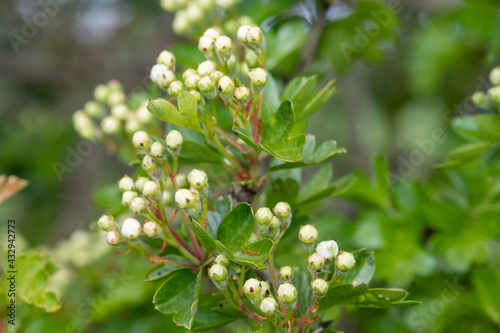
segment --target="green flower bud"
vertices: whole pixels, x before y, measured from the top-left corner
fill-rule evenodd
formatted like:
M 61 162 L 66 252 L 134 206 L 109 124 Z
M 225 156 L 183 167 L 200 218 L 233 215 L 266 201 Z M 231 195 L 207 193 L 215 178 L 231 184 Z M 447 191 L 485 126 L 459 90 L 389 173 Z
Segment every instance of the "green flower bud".
M 189 93 L 194 96 L 197 102 L 197 103 L 201 103 L 202 101 L 202 97 L 201 93 L 195 90 L 189 90 Z
M 199 38 L 198 49 L 203 53 L 207 54 L 213 51 L 214 49 L 214 39 L 213 39 L 209 37 L 203 36 Z
M 234 82 L 229 76 L 225 76 L 221 78 L 218 83 L 218 89 L 221 94 L 226 95 L 230 95 L 234 92 L 235 86 Z
M 305 245 L 309 245 L 314 243 L 317 240 L 318 236 L 318 230 L 312 225 L 304 225 L 306 226 L 301 226 L 299 233 L 299 238 L 301 242 Z
M 347 272 L 354 268 L 356 262 L 354 258 L 353 254 L 344 251 L 340 251 L 339 255 L 336 257 L 335 262 L 337 269 L 343 272 Z
M 196 198 L 193 192 L 189 190 L 185 189 L 179 189 L 175 194 L 175 201 L 178 207 L 182 209 L 188 209 L 192 207 L 195 203 Z
M 166 190 L 162 192 L 162 201 L 164 205 L 170 205 L 173 201 L 173 197 L 170 191 Z
M 478 106 L 485 106 L 487 101 L 486 95 L 485 93 L 481 91 L 477 91 L 472 95 L 471 99 L 474 104 Z
M 251 84 L 256 87 L 260 87 L 264 86 L 267 82 L 268 78 L 267 74 L 264 69 L 260 68 L 255 68 L 250 71 L 248 75 Z
M 288 282 L 292 280 L 294 276 L 294 272 L 291 266 L 284 266 L 280 268 L 279 273 L 279 277 L 282 282 Z
M 265 207 L 262 207 L 258 209 L 255 214 L 255 219 L 259 225 L 269 225 L 274 216 L 269 208 Z
M 227 279 L 228 274 L 227 269 L 225 266 L 219 264 L 215 264 L 210 267 L 209 271 L 209 275 L 210 279 L 214 282 L 219 282 L 226 281 Z
M 257 44 L 261 43 L 263 39 L 263 35 L 261 29 L 258 27 L 251 27 L 247 32 L 246 37 L 246 41 L 250 44 L 256 45 Z
M 132 200 L 138 197 L 138 194 L 134 191 L 127 191 L 122 194 L 122 199 L 121 201 L 122 205 L 127 207 L 131 205 Z
M 110 106 L 113 106 L 126 103 L 125 102 L 126 98 L 125 94 L 121 91 L 114 91 L 110 93 L 108 97 L 108 101 L 107 101 Z
M 203 77 L 206 76 L 210 76 L 211 73 L 215 71 L 216 68 L 215 63 L 209 60 L 208 60 L 199 64 L 197 70 L 198 74 Z
M 277 310 L 278 306 L 278 305 L 274 298 L 272 297 L 267 297 L 262 300 L 260 307 L 259 307 L 262 313 L 269 317 L 275 314 Z
M 107 85 L 110 90 L 110 92 L 121 91 L 123 91 L 123 87 L 121 83 L 117 80 L 112 80 L 108 81 Z
M 111 109 L 111 115 L 117 118 L 122 120 L 126 120 L 130 111 L 128 107 L 124 104 L 117 104 L 119 105 L 114 105 Z
M 150 144 L 150 138 L 148 133 L 144 131 L 137 131 L 133 136 L 132 140 L 134 147 L 140 150 L 144 150 L 149 148 Z
M 325 258 L 319 254 L 318 253 L 314 253 L 308 257 L 308 266 L 311 271 L 315 271 L 319 270 L 323 268 L 325 264 Z
M 197 89 L 198 87 L 198 83 L 201 78 L 201 77 L 199 74 L 195 73 L 190 75 L 185 79 L 185 85 L 187 89 L 192 90 Z
M 215 84 L 218 84 L 219 80 L 226 75 L 223 72 L 216 70 L 210 74 L 210 77 Z
M 280 218 L 288 218 L 291 214 L 291 209 L 290 205 L 286 202 L 278 202 L 275 206 L 274 211 L 277 217 L 278 216 Z
M 110 90 L 108 86 L 103 84 L 97 85 L 94 91 L 94 99 L 101 102 L 106 103 L 108 99 L 109 93 L 110 95 Z
M 94 101 L 89 101 L 85 104 L 84 109 L 84 111 L 90 116 L 95 118 L 99 118 L 103 116 L 104 112 L 103 108 L 102 107 L 98 102 Z
M 284 283 L 279 286 L 278 291 L 278 299 L 289 309 L 293 309 L 295 306 L 296 302 L 298 298 L 298 293 L 296 289 L 292 284 L 288 283 Z
M 323 298 L 326 294 L 328 290 L 329 284 L 324 280 L 320 278 L 317 278 L 311 282 L 311 287 L 315 296 L 318 298 Z
M 186 80 L 189 76 L 193 74 L 197 74 L 196 70 L 195 70 L 191 68 L 190 68 L 186 70 L 185 70 L 182 75 L 182 78 L 185 82 Z M 187 88 L 187 85 L 186 86 Z
M 183 82 L 179 81 L 180 80 L 176 80 L 172 82 L 168 88 L 168 94 L 174 97 L 177 97 L 182 90 L 184 90 L 184 86 Z
M 101 122 L 101 129 L 103 133 L 111 135 L 116 134 L 120 131 L 121 125 L 120 120 L 117 118 L 113 116 L 106 116 Z
M 175 130 L 171 130 L 166 137 L 166 145 L 170 151 L 177 151 L 182 147 L 183 141 L 183 137 L 182 135 L 179 131 Z
M 112 216 L 108 215 L 104 215 L 99 218 L 98 223 L 99 228 L 104 231 L 108 231 L 113 227 L 114 223 L 114 219 Z
M 142 193 L 142 192 L 144 188 L 144 184 L 145 186 L 146 182 L 150 181 L 150 179 L 145 177 L 138 177 L 138 178 L 135 183 L 135 189 L 140 192 Z
M 215 40 L 220 37 L 220 33 L 215 29 L 213 28 L 209 28 L 204 32 L 203 36 L 211 38 L 214 40 Z
M 234 92 L 234 98 L 239 105 L 242 106 L 246 105 L 248 103 L 250 96 L 250 91 L 247 87 L 243 86 L 239 86 L 241 87 L 237 87 Z
M 137 239 L 140 236 L 141 232 L 141 225 L 138 220 L 137 220 L 133 218 L 127 218 L 123 223 L 121 229 L 121 233 L 126 239 L 133 240 Z
M 261 294 L 262 287 L 261 283 L 257 279 L 253 278 L 247 280 L 244 284 L 243 289 L 244 292 L 253 304 L 255 306 L 259 306 L 261 298 L 260 296 Z
M 165 66 L 170 69 L 173 68 L 174 68 L 176 61 L 175 56 L 170 52 L 165 50 L 161 52 L 157 59 L 157 64 L 161 64 Z
M 123 239 L 121 234 L 120 234 L 115 230 L 110 230 L 106 233 L 105 238 L 107 243 L 112 246 L 116 246 L 120 244 L 121 243 Z
M 215 88 L 215 83 L 211 80 L 210 76 L 204 76 L 199 80 L 198 85 L 198 87 L 201 92 L 206 94 L 213 93 Z
M 239 40 L 244 43 L 248 42 L 247 41 L 246 37 L 248 32 L 252 27 L 253 26 L 247 25 L 243 25 L 238 28 L 237 35 L 238 40 Z
M 339 250 L 338 246 L 336 242 L 332 240 L 328 240 L 330 241 L 324 241 L 318 244 L 316 248 L 316 252 L 325 258 L 326 262 L 328 263 L 335 259 L 335 257 L 337 257 Z
M 174 73 L 168 69 L 168 67 L 162 64 L 157 64 L 153 66 L 151 70 L 150 77 L 153 83 L 154 83 L 162 88 L 167 89 L 174 82 L 176 78 Z
M 150 198 L 156 198 L 159 192 L 159 187 L 157 183 L 153 181 L 149 181 L 144 184 L 143 195 Z
M 184 188 L 186 187 L 188 183 L 187 176 L 185 174 L 181 173 L 180 173 L 175 176 L 175 178 L 176 182 L 179 188 Z
M 214 263 L 217 264 L 227 267 L 229 267 L 230 263 L 229 259 L 224 255 L 222 254 L 220 254 L 216 256 L 214 260 Z
M 134 189 L 134 183 L 133 179 L 127 176 L 124 176 L 123 178 L 119 180 L 118 185 L 121 192 L 129 191 L 133 191 Z
M 488 89 L 487 93 L 488 95 L 494 102 L 499 103 L 500 103 L 500 86 L 496 86 L 489 89 Z
M 146 221 L 143 227 L 143 231 L 145 235 L 151 238 L 154 238 L 162 236 L 163 232 L 161 228 L 156 222 L 152 221 Z
M 199 190 L 206 187 L 208 183 L 208 177 L 206 173 L 204 171 L 196 169 L 193 169 L 188 175 L 188 181 L 192 187 L 193 187 Z
M 129 208 L 130 208 L 132 212 L 136 214 L 140 214 L 146 210 L 146 203 L 144 199 L 142 198 L 136 197 L 138 198 L 134 198 L 130 204 Z
M 214 47 L 217 53 L 225 54 L 231 52 L 232 50 L 232 42 L 230 38 L 226 36 L 219 36 L 215 41 Z
M 245 62 L 250 68 L 254 68 L 258 66 L 259 64 L 259 59 L 255 52 L 251 50 L 247 50 L 246 54 L 245 55 Z
M 151 172 L 155 170 L 156 168 L 156 163 L 153 157 L 149 156 L 150 155 L 145 155 L 141 164 L 142 168 L 147 172 Z
M 281 221 L 275 216 L 274 215 L 269 224 L 269 230 L 279 230 L 281 226 Z
M 500 85 L 500 66 L 499 66 L 492 69 L 489 75 L 489 78 L 492 84 L 497 86 Z
M 155 157 L 158 158 L 159 158 L 163 157 L 165 148 L 164 149 L 164 145 L 157 141 L 153 143 L 150 148 L 150 154 Z
M 197 23 L 203 20 L 203 12 L 199 6 L 195 4 L 189 4 L 186 9 L 185 11 L 186 19 L 191 22 L 196 23 Z
M 271 295 L 270 284 L 266 281 L 261 281 L 261 297 L 266 297 Z

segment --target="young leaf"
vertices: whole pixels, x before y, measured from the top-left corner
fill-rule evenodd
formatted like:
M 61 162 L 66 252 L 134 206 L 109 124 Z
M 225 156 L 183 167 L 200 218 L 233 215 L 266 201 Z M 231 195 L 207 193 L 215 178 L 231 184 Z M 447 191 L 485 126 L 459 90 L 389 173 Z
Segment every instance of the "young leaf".
M 233 128 L 233 132 L 242 140 L 256 151 L 260 151 L 262 150 L 261 147 L 256 144 L 251 137 L 251 136 L 246 129 L 236 126 L 237 127 Z
M 211 146 L 207 144 L 203 145 L 196 142 L 184 141 L 180 152 L 179 157 L 180 162 L 187 163 L 197 163 L 220 164 L 222 161 L 221 156 L 219 152 Z
M 312 98 L 309 102 L 304 108 L 299 111 L 301 112 L 296 114 L 298 118 L 303 118 L 307 117 L 322 106 L 324 104 L 332 97 L 335 91 L 334 80 L 331 80 L 316 96 Z
M 150 100 L 147 109 L 160 120 L 177 125 L 187 128 L 193 129 L 203 133 L 203 131 L 198 120 L 197 112 L 196 99 L 188 92 L 182 90 L 178 97 L 179 110 L 171 103 L 163 99 Z
M 328 164 L 319 169 L 310 181 L 300 189 L 298 196 L 300 203 L 305 203 L 319 200 L 330 195 L 336 188 L 330 184 L 333 173 L 333 168 L 331 164 Z
M 295 136 L 291 136 L 295 122 L 295 117 L 292 105 L 290 101 L 284 101 L 281 105 L 276 113 L 263 124 L 262 139 L 259 145 L 270 154 L 283 161 L 288 162 L 294 162 L 299 161 L 306 141 L 306 136 L 302 134 Z
M 234 252 L 240 249 L 243 244 L 245 244 L 251 235 L 254 227 L 254 218 L 251 207 L 246 203 L 241 203 L 232 210 L 222 221 L 217 231 L 217 238 L 229 251 Z

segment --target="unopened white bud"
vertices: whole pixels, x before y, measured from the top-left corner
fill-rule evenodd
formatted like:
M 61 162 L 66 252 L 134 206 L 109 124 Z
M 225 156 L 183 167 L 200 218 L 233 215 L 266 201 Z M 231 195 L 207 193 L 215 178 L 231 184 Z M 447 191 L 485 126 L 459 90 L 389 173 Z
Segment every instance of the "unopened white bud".
M 166 89 L 167 88 L 168 88 L 175 79 L 175 74 L 171 71 L 168 68 L 168 67 L 162 64 L 157 64 L 152 67 L 150 75 L 151 80 L 156 84 L 161 87 Z
M 178 131 L 177 130 L 173 130 L 168 133 L 168 134 L 166 138 L 166 145 L 170 150 L 175 151 L 181 148 L 181 147 L 183 143 L 183 138 L 182 134 Z
M 210 267 L 209 271 L 209 275 L 210 279 L 214 282 L 221 282 L 226 280 L 228 275 L 227 268 L 224 266 L 219 264 L 215 264 Z
M 146 124 L 150 122 L 153 118 L 153 116 L 151 112 L 147 109 L 147 106 L 149 101 L 146 100 L 139 106 L 136 112 L 136 116 L 138 121 L 144 124 Z
M 238 40 L 239 40 L 244 43 L 248 42 L 247 41 L 246 37 L 248 32 L 252 27 L 253 26 L 247 25 L 243 25 L 238 28 L 237 35 Z
M 103 102 L 107 102 L 110 91 L 108 86 L 103 84 L 99 84 L 94 90 L 94 98 L 98 101 Z
M 151 179 L 144 177 L 138 177 L 138 178 L 135 182 L 135 189 L 140 192 L 142 193 L 142 192 L 144 188 L 145 183 L 149 181 Z
M 184 90 L 184 86 L 183 82 L 179 81 L 180 80 L 176 80 L 172 82 L 168 88 L 168 94 L 172 96 L 177 97 L 182 90 Z
M 245 55 L 245 61 L 247 65 L 251 68 L 257 67 L 259 64 L 259 59 L 255 52 L 251 50 L 247 50 L 247 51 Z
M 112 246 L 116 246 L 120 244 L 122 240 L 122 237 L 120 233 L 119 233 L 115 230 L 110 230 L 106 233 L 105 238 L 107 243 Z
M 159 158 L 163 157 L 165 148 L 160 142 L 157 141 L 153 143 L 150 148 L 150 154 L 155 157 L 158 158 Z
M 254 304 L 259 302 L 260 300 L 260 296 L 262 287 L 260 281 L 254 278 L 252 278 L 247 280 L 244 284 L 243 289 L 244 292 L 250 299 Z
M 109 82 L 108 80 L 107 86 L 109 87 L 110 91 L 123 91 L 123 87 L 121 83 L 117 80 L 110 80 Z
M 323 268 L 325 264 L 325 258 L 319 254 L 318 253 L 314 253 L 308 257 L 308 266 L 310 270 L 315 271 L 319 270 Z
M 225 54 L 226 53 L 231 52 L 232 48 L 232 42 L 230 38 L 226 36 L 219 36 L 215 41 L 215 48 L 216 52 Z
M 302 243 L 306 245 L 308 245 L 312 244 L 317 240 L 318 236 L 318 230 L 312 225 L 305 225 L 300 228 L 299 234 L 299 238 Z
M 211 93 L 214 91 L 215 87 L 215 83 L 211 80 L 210 76 L 204 76 L 199 80 L 198 85 L 199 90 L 203 93 Z
M 133 179 L 127 176 L 125 176 L 119 180 L 118 185 L 121 192 L 129 191 L 133 191 L 134 189 L 134 183 Z
M 500 86 L 494 86 L 496 87 L 489 88 L 487 92 L 488 96 L 494 101 L 497 103 L 500 103 Z
M 248 103 L 250 96 L 250 91 L 247 87 L 243 86 L 239 86 L 241 87 L 237 87 L 234 92 L 234 99 L 241 105 L 245 105 Z
M 175 201 L 178 207 L 182 209 L 187 209 L 192 207 L 196 199 L 196 198 L 192 191 L 185 189 L 179 189 L 175 194 Z
M 270 284 L 266 281 L 261 281 L 261 297 L 266 297 L 271 295 L 271 293 Z
M 130 111 L 128 107 L 124 104 L 117 104 L 119 105 L 114 105 L 111 109 L 111 115 L 119 119 L 123 120 L 127 119 L 128 115 Z
M 102 117 L 103 113 L 103 109 L 101 105 L 98 102 L 94 101 L 89 101 L 85 104 L 84 109 L 84 111 L 90 116 L 96 118 Z
M 480 91 L 476 91 L 472 96 L 471 99 L 474 104 L 478 106 L 485 106 L 487 100 L 486 95 L 484 92 Z
M 211 38 L 214 40 L 215 40 L 220 37 L 220 33 L 215 29 L 213 28 L 209 28 L 204 32 L 203 36 Z
M 145 155 L 142 161 L 141 166 L 146 172 L 151 172 L 155 170 L 156 168 L 156 163 L 154 159 L 154 158 L 149 155 Z
M 255 219 L 259 225 L 269 225 L 271 221 L 274 216 L 269 208 L 265 207 L 262 207 L 258 209 L 255 214 Z
M 324 241 L 319 243 L 316 248 L 316 252 L 325 258 L 326 262 L 330 262 L 336 258 L 334 257 L 337 257 L 339 250 L 338 246 L 336 242 L 332 240 L 328 240 L 330 241 Z
M 165 50 L 161 52 L 157 59 L 157 64 L 161 64 L 165 66 L 170 69 L 174 67 L 175 65 L 176 60 L 174 55 L 170 52 Z
M 184 188 L 187 186 L 188 182 L 187 176 L 183 173 L 180 173 L 175 176 L 175 180 L 179 188 Z
M 215 64 L 213 61 L 207 60 L 208 61 L 201 62 L 198 66 L 197 71 L 200 76 L 209 76 L 216 68 Z
M 132 140 L 134 147 L 138 149 L 143 150 L 148 149 L 150 145 L 150 138 L 148 133 L 144 131 L 138 131 L 134 133 Z
M 166 190 L 162 192 L 162 201 L 164 205 L 170 205 L 173 201 L 173 196 L 170 191 Z
M 352 253 L 347 252 L 343 251 L 340 251 L 339 255 L 336 257 L 335 262 L 336 266 L 340 271 L 345 272 L 349 271 L 355 267 L 356 262 Z
M 121 234 L 126 238 L 130 240 L 134 240 L 138 238 L 140 236 L 141 232 L 141 225 L 138 220 L 137 220 L 133 218 L 127 218 L 123 223 L 121 229 Z
M 208 182 L 208 177 L 206 173 L 204 171 L 196 169 L 192 169 L 188 175 L 188 181 L 192 187 L 193 187 L 199 190 L 207 186 Z
M 134 113 L 129 113 L 125 126 L 125 131 L 126 129 L 127 133 L 133 133 L 141 129 L 142 127 L 140 123 L 137 119 Z
M 294 273 L 293 268 L 292 270 L 291 266 L 284 266 L 280 268 L 279 273 L 279 277 L 282 282 L 288 282 L 293 279 Z
M 185 70 L 182 75 L 182 79 L 185 81 L 189 76 L 193 74 L 197 74 L 196 70 L 195 70 L 191 68 L 190 68 L 186 70 Z
M 284 283 L 279 286 L 278 291 L 278 299 L 287 307 L 294 306 L 296 302 L 298 297 L 298 293 L 296 289 L 292 284 L 288 283 Z
M 276 215 L 280 218 L 287 218 L 289 217 L 291 213 L 291 209 L 290 205 L 286 202 L 278 202 L 275 206 L 274 211 Z
M 500 66 L 499 66 L 492 69 L 489 75 L 489 78 L 492 84 L 497 86 L 500 85 Z
M 328 291 L 329 284 L 325 280 L 320 278 L 317 278 L 311 282 L 311 287 L 315 296 L 319 298 L 321 298 L 325 296 Z
M 104 215 L 100 217 L 98 221 L 98 225 L 101 230 L 106 231 L 110 230 L 112 228 L 114 224 L 114 220 L 112 216 L 108 215 Z
M 155 198 L 159 192 L 159 187 L 157 183 L 153 181 L 147 181 L 144 186 L 143 193 L 146 197 Z
M 144 225 L 143 227 L 143 231 L 145 235 L 152 238 L 159 237 L 163 234 L 163 232 L 161 228 L 156 222 L 152 221 L 147 221 Z
M 101 122 L 101 129 L 103 133 L 113 135 L 111 134 L 116 134 L 120 131 L 121 125 L 120 120 L 117 118 L 113 116 L 106 116 Z
M 146 203 L 144 199 L 139 197 L 135 198 L 134 198 L 130 204 L 129 208 L 130 208 L 132 212 L 136 214 L 140 214 L 146 210 Z
M 214 47 L 214 39 L 213 39 L 209 37 L 203 36 L 199 38 L 198 48 L 199 50 L 204 53 L 209 53 L 213 51 Z
M 246 41 L 251 44 L 258 44 L 262 41 L 263 37 L 263 35 L 261 29 L 258 27 L 251 27 L 247 32 L 246 37 Z
M 217 264 L 227 267 L 229 267 L 230 263 L 229 259 L 224 255 L 222 254 L 220 254 L 216 256 L 214 260 L 214 263 Z
M 229 95 L 233 93 L 234 92 L 235 86 L 233 79 L 232 80 L 229 76 L 225 76 L 221 78 L 218 83 L 218 89 L 221 94 Z
M 191 22 L 196 23 L 202 20 L 203 18 L 203 12 L 200 7 L 195 4 L 191 4 L 186 8 L 185 12 L 186 18 Z
M 127 191 L 122 194 L 122 199 L 121 201 L 122 205 L 127 207 L 131 205 L 132 200 L 138 197 L 138 194 L 134 191 Z
M 269 224 L 269 230 L 279 230 L 281 226 L 281 221 L 275 216 L 273 216 L 270 223 Z
M 107 103 L 112 106 L 125 103 L 126 98 L 125 94 L 121 91 L 113 91 L 109 94 Z
M 185 10 L 179 10 L 175 15 L 172 25 L 173 30 L 178 34 L 184 34 L 189 31 L 190 27 L 191 27 L 191 23 L 188 18 Z
M 197 103 L 201 103 L 202 101 L 202 97 L 201 93 L 196 90 L 189 90 L 189 93 L 196 99 Z
M 260 305 L 260 309 L 266 316 L 270 316 L 274 315 L 277 310 L 278 306 L 277 302 L 276 301 L 273 297 L 267 297 L 263 299 Z
M 193 73 L 188 76 L 187 76 L 185 80 L 185 84 L 186 88 L 191 90 L 199 88 L 198 87 L 198 82 L 200 81 L 201 77 L 198 73 Z
M 253 86 L 260 87 L 264 86 L 267 82 L 268 78 L 267 74 L 264 69 L 260 68 L 255 68 L 250 71 L 248 75 L 250 81 Z

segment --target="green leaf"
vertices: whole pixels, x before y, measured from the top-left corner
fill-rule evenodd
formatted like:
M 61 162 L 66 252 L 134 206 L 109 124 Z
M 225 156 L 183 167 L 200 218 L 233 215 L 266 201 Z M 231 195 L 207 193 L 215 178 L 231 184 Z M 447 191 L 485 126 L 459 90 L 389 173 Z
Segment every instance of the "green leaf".
M 170 274 L 154 295 L 153 302 L 158 311 L 165 314 L 174 314 L 174 321 L 178 324 L 190 329 L 193 323 L 197 307 L 198 280 L 201 280 L 201 270 L 198 278 L 191 270 L 185 269 L 181 269 Z
M 288 98 L 292 103 L 297 114 L 297 118 L 300 113 L 306 106 L 311 100 L 311 96 L 315 96 L 314 95 L 318 82 L 317 74 L 313 76 L 310 76 L 301 81 L 301 85 L 300 85 L 292 96 Z M 286 92 L 287 94 L 290 92 Z
M 179 110 L 171 103 L 163 99 L 150 100 L 147 109 L 160 120 L 204 133 L 198 120 L 196 99 L 188 92 L 182 90 L 178 97 L 178 102 Z
M 375 270 L 375 259 L 372 251 L 360 251 L 354 253 L 356 264 L 354 268 L 350 271 L 342 275 L 337 279 L 344 284 L 351 284 L 355 285 L 364 284 L 368 284 L 372 278 L 374 274 Z
M 498 287 L 500 284 L 500 275 L 493 268 L 486 268 L 488 269 L 474 270 L 472 273 L 472 281 L 475 293 L 477 294 L 479 300 L 479 304 L 482 308 L 485 314 L 495 323 L 500 326 L 500 290 Z
M 282 103 L 277 112 L 264 123 L 262 133 L 262 140 L 259 145 L 270 154 L 283 161 L 288 162 L 295 162 L 301 159 L 301 153 L 305 145 L 306 137 L 304 134 L 297 135 L 292 137 L 291 134 L 293 130 L 295 122 L 295 117 L 292 105 L 290 101 L 286 101 Z
M 174 270 L 181 269 L 179 266 L 167 264 L 161 264 L 160 266 L 155 269 L 150 273 L 148 275 L 144 281 L 147 282 L 151 281 L 155 281 L 163 278 L 174 271 Z M 183 257 L 175 255 L 167 255 L 166 258 L 172 260 L 185 263 L 189 262 Z
M 239 127 L 235 126 L 237 127 L 234 127 L 233 132 L 242 140 L 251 147 L 257 151 L 261 151 L 262 150 L 260 146 L 255 143 L 246 129 Z
M 264 239 L 254 243 L 245 245 L 238 251 L 234 252 L 234 260 L 238 262 L 250 262 L 257 265 L 263 263 L 269 256 L 272 249 L 274 242 L 270 239 Z
M 319 332 L 326 333 L 343 333 L 342 331 L 338 331 L 333 329 L 327 328 L 329 329 L 324 329 Z
M 500 115 L 496 114 L 481 114 L 474 116 L 465 116 L 454 119 L 452 123 L 453 130 L 459 135 L 465 139 L 471 141 L 483 140 L 492 142 L 500 140 Z
M 261 117 L 263 122 L 265 122 L 275 113 L 278 108 L 280 104 L 279 91 L 275 80 L 273 76 L 268 72 L 268 81 L 265 86 L 263 90 L 261 109 Z
M 284 179 L 279 178 L 272 181 L 268 189 L 266 196 L 266 207 L 274 207 L 277 203 L 282 201 L 287 202 L 293 206 L 296 203 L 299 189 L 299 185 L 296 180 L 290 178 Z
M 307 117 L 317 110 L 327 102 L 333 95 L 335 91 L 334 80 L 331 80 L 321 91 L 312 98 L 306 106 L 297 113 L 297 118 L 303 118 Z
M 330 195 L 336 188 L 330 184 L 333 173 L 333 168 L 331 164 L 327 164 L 315 173 L 312 179 L 305 185 L 300 189 L 298 196 L 301 204 L 307 203 L 319 200 Z
M 219 248 L 216 241 L 215 240 L 204 228 L 199 222 L 191 218 L 190 225 L 197 238 L 200 242 L 206 249 L 211 251 L 214 250 L 218 250 Z
M 310 304 L 312 300 L 311 283 L 309 274 L 296 269 L 294 277 L 292 281 L 297 290 L 299 303 L 300 305 Z M 299 315 L 303 315 L 305 310 L 304 306 L 300 306 L 298 310 Z
M 232 210 L 222 221 L 217 231 L 217 238 L 229 251 L 234 252 L 240 249 L 243 244 L 246 244 L 252 233 L 254 226 L 254 217 L 250 205 L 246 203 L 241 203 Z
M 221 164 L 222 160 L 220 153 L 216 149 L 211 146 L 207 144 L 203 145 L 196 142 L 184 141 L 179 156 L 179 160 L 184 163 L 198 163 Z
M 465 162 L 473 159 L 478 157 L 493 145 L 489 142 L 479 142 L 477 143 L 467 144 L 453 150 L 447 155 L 450 160 L 455 160 Z
M 214 207 L 215 211 L 209 211 L 208 214 L 207 232 L 215 239 L 216 238 L 218 228 L 223 218 L 231 211 L 232 205 L 232 200 L 230 196 L 220 197 L 215 200 Z
M 226 316 L 212 310 L 212 306 L 205 306 L 198 309 L 195 316 L 192 331 L 211 331 L 216 329 L 236 320 L 236 317 L 232 317 Z
M 315 150 L 316 143 L 316 139 L 314 135 L 307 135 L 307 139 L 302 153 L 301 154 L 302 158 L 299 162 L 291 163 L 277 163 L 271 166 L 269 170 L 272 171 L 283 169 L 304 167 L 317 164 L 327 160 L 337 155 L 342 154 L 347 152 L 346 149 L 337 147 L 337 142 L 333 140 L 329 140 L 325 141 Z
M 176 63 L 186 69 L 189 68 L 197 68 L 198 64 L 206 60 L 202 53 L 198 49 L 196 46 L 190 43 L 180 43 L 169 46 L 170 51 L 174 53 L 176 57 Z

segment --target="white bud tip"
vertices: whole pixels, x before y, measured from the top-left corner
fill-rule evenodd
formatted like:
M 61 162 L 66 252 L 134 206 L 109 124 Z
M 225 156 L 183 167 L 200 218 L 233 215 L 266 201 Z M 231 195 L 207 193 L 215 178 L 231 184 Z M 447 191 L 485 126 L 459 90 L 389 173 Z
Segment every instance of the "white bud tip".
M 332 260 L 336 257 L 337 257 L 339 250 L 338 246 L 336 242 L 332 240 L 328 240 L 330 241 L 324 241 L 318 244 L 316 248 L 316 252 L 325 258 L 327 262 L 331 261 Z
M 138 131 L 134 133 L 132 141 L 135 148 L 143 150 L 144 149 L 148 149 L 150 144 L 150 138 L 148 134 L 144 131 Z
M 195 197 L 191 191 L 186 189 L 179 189 L 175 194 L 175 201 L 178 207 L 182 209 L 186 209 L 192 206 L 194 202 L 195 198 Z
M 340 270 L 340 271 L 345 272 L 349 271 L 355 267 L 356 262 L 352 253 L 341 251 L 340 253 L 335 260 L 336 267 Z
M 173 150 L 177 150 L 182 147 L 183 141 L 183 137 L 181 133 L 176 130 L 171 130 L 168 134 L 166 138 L 166 144 L 169 149 Z
M 208 177 L 206 173 L 204 171 L 196 169 L 193 169 L 188 175 L 188 181 L 192 187 L 196 188 L 197 189 L 201 189 L 205 187 L 208 183 Z
M 299 238 L 302 243 L 306 245 L 308 245 L 312 244 L 317 240 L 318 236 L 318 231 L 314 226 L 310 225 L 305 225 L 300 228 L 299 234 Z
M 221 282 L 226 280 L 227 278 L 227 269 L 223 265 L 217 264 L 213 264 L 209 269 L 209 273 L 208 273 L 211 280 L 215 282 Z
M 290 216 L 291 212 L 291 208 L 289 204 L 285 202 L 281 202 L 277 203 L 274 209 L 274 210 L 276 214 L 279 218 L 287 218 Z
M 292 304 L 296 302 L 298 297 L 298 293 L 296 289 L 292 284 L 288 283 L 284 283 L 279 286 L 278 291 L 278 297 L 281 302 L 285 304 Z
M 123 223 L 121 229 L 121 234 L 126 238 L 131 240 L 135 240 L 136 239 L 140 236 L 141 232 L 141 225 L 138 220 L 137 220 L 133 218 L 127 218 Z
M 254 278 L 251 278 L 246 281 L 243 287 L 243 290 L 245 294 L 250 295 L 260 295 L 260 294 L 262 287 L 260 281 Z

